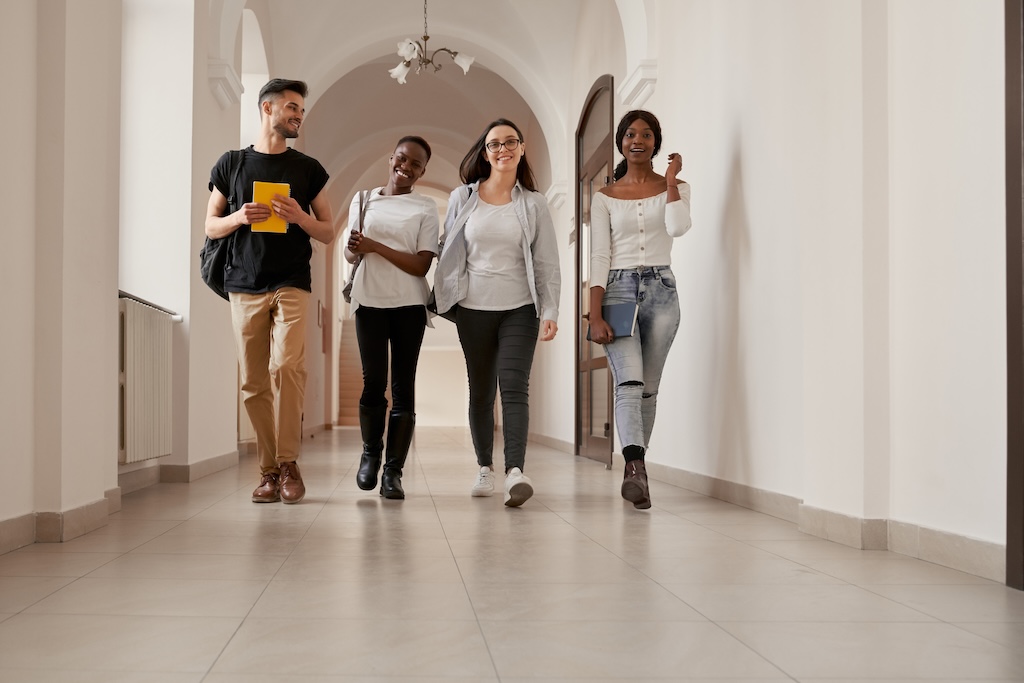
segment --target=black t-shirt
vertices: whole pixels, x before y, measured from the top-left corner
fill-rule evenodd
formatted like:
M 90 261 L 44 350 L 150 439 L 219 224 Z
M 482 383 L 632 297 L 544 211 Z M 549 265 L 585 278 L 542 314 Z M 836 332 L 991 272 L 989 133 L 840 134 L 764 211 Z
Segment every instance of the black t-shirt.
M 225 271 L 225 291 L 258 294 L 290 286 L 311 291 L 310 261 L 312 248 L 309 235 L 296 224 L 288 224 L 287 233 L 252 232 L 251 227 L 245 224 L 232 234 L 232 246 Z M 265 154 L 255 151 L 251 145 L 244 152 L 244 161 L 238 175 L 236 196 L 242 199 L 236 206 L 253 201 L 253 181 L 290 183 L 290 194 L 304 211 L 310 213 L 310 204 L 326 185 L 329 175 L 317 160 L 291 148 L 281 154 Z M 231 173 L 229 153 L 224 153 L 211 170 L 210 191 L 215 187 L 226 197 L 232 196 L 232 188 L 228 188 Z

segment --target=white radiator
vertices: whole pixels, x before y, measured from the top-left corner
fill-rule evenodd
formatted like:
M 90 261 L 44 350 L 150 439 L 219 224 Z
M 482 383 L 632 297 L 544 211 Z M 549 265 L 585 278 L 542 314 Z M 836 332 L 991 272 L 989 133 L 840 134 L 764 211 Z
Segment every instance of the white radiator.
M 132 463 L 171 454 L 172 396 L 171 380 L 172 376 L 172 327 L 174 320 L 171 314 L 132 299 L 120 298 L 119 441 L 119 463 Z

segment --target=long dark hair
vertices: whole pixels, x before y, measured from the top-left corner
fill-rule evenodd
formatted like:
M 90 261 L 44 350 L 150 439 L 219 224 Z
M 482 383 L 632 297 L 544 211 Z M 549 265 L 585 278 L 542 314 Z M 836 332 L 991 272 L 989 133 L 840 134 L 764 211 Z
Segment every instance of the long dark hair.
M 655 138 L 655 145 L 652 157 L 657 155 L 662 145 L 662 131 L 660 123 L 654 114 L 645 110 L 631 110 L 624 115 L 620 121 L 616 131 L 615 140 L 617 151 L 622 155 L 622 143 L 629 126 L 638 119 L 642 120 L 650 126 Z M 614 180 L 618 180 L 625 175 L 627 168 L 627 163 L 624 157 L 616 167 L 613 174 Z
M 521 142 L 525 142 L 522 132 L 512 121 L 500 118 L 487 125 L 460 164 L 460 177 L 464 183 L 469 184 L 488 178 L 491 172 L 491 163 L 486 159 L 485 150 L 486 138 L 489 131 L 498 126 L 509 126 L 515 130 Z M 527 190 L 536 191 L 536 184 L 535 179 L 526 157 L 522 156 L 517 168 L 517 179 Z

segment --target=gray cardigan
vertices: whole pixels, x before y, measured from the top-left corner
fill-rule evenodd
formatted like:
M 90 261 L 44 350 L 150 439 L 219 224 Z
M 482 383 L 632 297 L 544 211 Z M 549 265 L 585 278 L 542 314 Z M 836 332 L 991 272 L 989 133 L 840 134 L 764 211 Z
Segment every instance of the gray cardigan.
M 523 231 L 522 243 L 531 295 L 541 320 L 557 321 L 560 292 L 560 269 L 555 232 L 546 198 L 538 192 L 527 190 L 517 183 L 512 192 L 512 202 Z M 467 221 L 478 202 L 478 182 L 457 188 L 450 194 L 440 254 L 434 277 L 434 293 L 438 314 L 444 314 L 466 297 L 468 288 L 467 251 L 464 230 Z

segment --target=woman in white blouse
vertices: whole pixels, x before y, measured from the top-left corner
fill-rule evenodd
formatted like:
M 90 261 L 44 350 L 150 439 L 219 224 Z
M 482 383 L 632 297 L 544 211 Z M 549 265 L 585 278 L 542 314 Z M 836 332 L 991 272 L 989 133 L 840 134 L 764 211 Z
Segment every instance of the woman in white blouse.
M 388 184 L 368 192 L 362 232 L 359 232 L 359 195 L 351 202 L 345 256 L 352 263 L 358 254 L 364 256 L 355 276 L 351 296 L 364 383 L 358 407 L 363 447 L 356 483 L 363 490 L 374 489 L 383 454 L 385 459 L 379 495 L 389 499 L 405 499 L 401 477 L 413 436 L 415 421 L 415 376 L 427 318 L 426 305 L 430 290 L 425 277 L 438 250 L 439 222 L 436 202 L 413 191 L 415 184 L 424 173 L 431 154 L 430 146 L 419 136 L 403 136 L 389 160 Z M 389 416 L 386 395 L 389 347 L 391 352 L 391 388 L 392 406 Z M 383 439 L 387 419 L 387 444 L 385 453 Z
M 555 338 L 560 288 L 559 260 L 553 224 L 545 196 L 536 190 L 533 174 L 525 156 L 526 143 L 520 130 L 513 122 L 500 118 L 488 125 L 462 161 L 459 171 L 464 184 L 451 193 L 445 224 L 445 241 L 435 273 L 435 294 L 438 313 L 455 320 L 466 360 L 470 394 L 469 424 L 479 469 L 470 495 L 489 496 L 494 492 L 493 450 L 496 385 L 500 385 L 504 444 L 504 505 L 518 507 L 534 494 L 531 479 L 523 473 L 529 422 L 529 381 L 538 335 L 542 342 Z
M 628 112 L 619 122 L 615 138 L 617 149 L 625 157 L 615 169 L 615 182 L 595 195 L 591 207 L 592 244 L 591 282 L 607 284 L 591 286 L 590 335 L 593 341 L 604 345 L 613 376 L 615 421 L 626 465 L 620 494 L 640 510 L 652 507 L 644 459 L 654 425 L 658 391 L 665 362 L 681 320 L 675 279 L 670 267 L 673 239 L 684 234 L 690 227 L 690 186 L 676 177 L 682 167 L 679 153 L 668 154 L 668 167 L 664 177 L 654 171 L 652 160 L 662 145 L 662 129 L 655 115 L 641 109 Z M 635 302 L 638 310 L 633 335 L 616 337 L 602 313 L 602 305 Z

